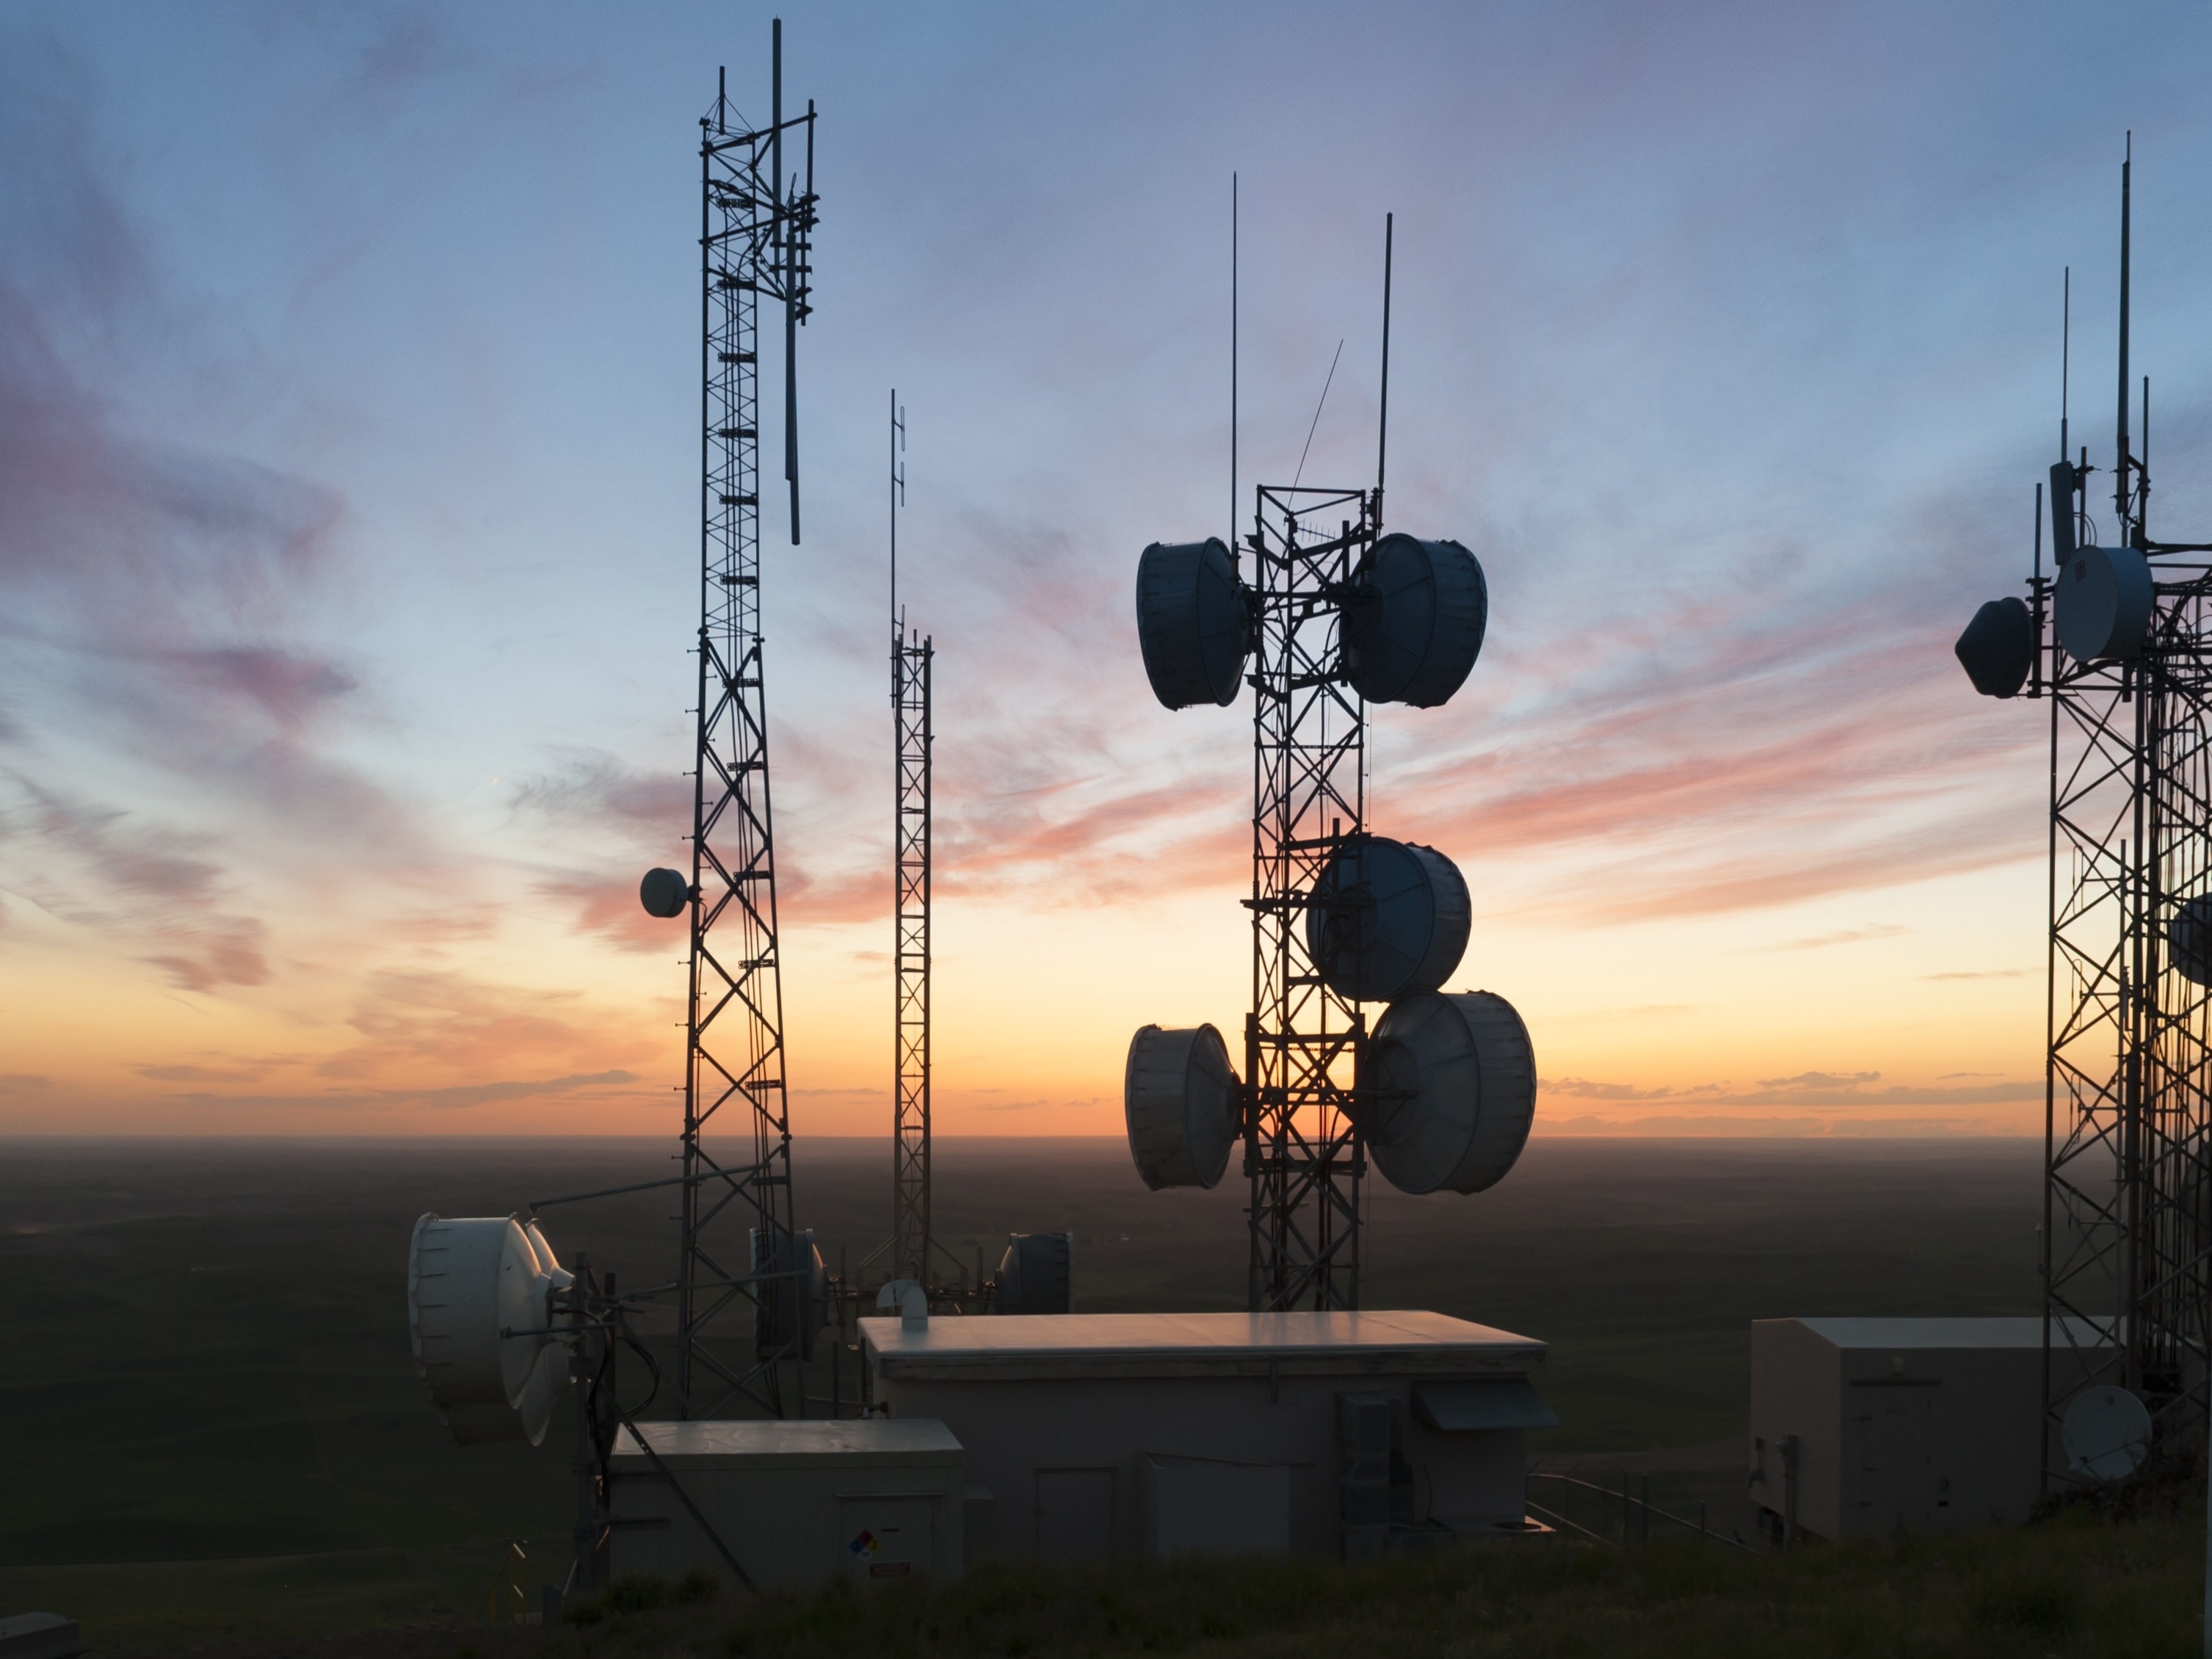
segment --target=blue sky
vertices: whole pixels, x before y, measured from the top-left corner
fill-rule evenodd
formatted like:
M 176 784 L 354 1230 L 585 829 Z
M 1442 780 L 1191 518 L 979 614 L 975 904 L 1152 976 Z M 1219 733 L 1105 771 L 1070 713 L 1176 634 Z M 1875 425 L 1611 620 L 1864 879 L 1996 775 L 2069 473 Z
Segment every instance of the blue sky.
M 2203 75 L 2212 25 L 2200 9 L 1338 6 L 881 8 L 786 7 L 787 88 L 821 108 L 818 313 L 801 340 L 807 541 L 769 544 L 770 691 L 801 1110 L 854 1133 L 887 1112 L 889 716 L 884 664 L 884 407 L 894 384 L 910 413 L 908 605 L 939 642 L 942 1087 L 948 1128 L 1112 1132 L 1121 1049 L 1135 1024 L 1240 1019 L 1249 750 L 1243 711 L 1164 712 L 1145 693 L 1128 597 L 1139 548 L 1226 529 L 1228 176 L 1243 178 L 1243 482 L 1288 475 L 1341 341 L 1307 477 L 1357 483 L 1372 468 L 1382 214 L 1397 214 L 1390 518 L 1474 548 L 1493 591 L 1492 637 L 1469 686 L 1445 709 L 1377 715 L 1376 828 L 1436 842 L 1469 873 L 1480 920 L 1463 979 L 1513 996 L 1531 1020 L 1554 1126 L 2019 1128 L 2040 1091 L 2041 711 L 1973 698 L 1948 649 L 1973 606 L 2025 574 L 2033 482 L 2056 447 L 2060 270 L 2075 270 L 2075 432 L 2110 464 L 2119 151 L 2136 133 L 2136 363 L 2153 376 L 2155 514 L 2178 533 L 2211 534 Z M 681 947 L 635 911 L 636 872 L 680 854 L 696 535 L 696 125 L 723 63 L 748 113 L 767 108 L 764 8 L 15 5 L 0 15 L 0 1010 L 21 1036 L 0 1126 L 133 1129 L 647 1128 L 665 1114 Z

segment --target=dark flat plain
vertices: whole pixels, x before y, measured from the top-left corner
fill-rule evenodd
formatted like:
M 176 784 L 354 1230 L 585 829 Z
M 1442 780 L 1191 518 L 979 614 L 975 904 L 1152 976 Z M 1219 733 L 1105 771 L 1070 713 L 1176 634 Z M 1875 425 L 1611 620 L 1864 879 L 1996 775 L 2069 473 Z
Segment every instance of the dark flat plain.
M 404 1310 L 405 1245 L 416 1215 L 502 1213 L 542 1198 L 671 1174 L 666 1142 L 0 1142 L 0 1258 L 13 1316 L 0 1356 L 0 1424 L 11 1479 L 0 1483 L 0 1602 L 117 1606 L 112 1640 L 152 1632 L 171 1608 L 182 1630 L 252 1600 L 352 1620 L 481 1601 L 507 1539 L 520 1538 L 544 1571 L 561 1565 L 571 1500 L 563 1424 L 542 1449 L 451 1447 L 413 1378 Z M 1369 1307 L 1428 1307 L 1548 1340 L 1545 1392 L 1565 1423 L 1535 1445 L 1551 1463 L 1610 1469 L 1656 1448 L 1718 1449 L 1744 1431 L 1749 1320 L 1790 1314 L 1984 1314 L 2033 1312 L 2040 1146 L 2027 1140 L 1933 1142 L 1540 1139 L 1499 1188 L 1475 1197 L 1419 1199 L 1371 1189 L 1363 1297 Z M 1241 1308 L 1246 1255 L 1241 1191 L 1146 1193 L 1118 1140 L 945 1140 L 936 1149 L 937 1234 L 963 1260 L 996 1256 L 1007 1231 L 1074 1231 L 1079 1306 L 1091 1311 Z M 801 1223 L 815 1228 L 827 1259 L 860 1262 L 887 1229 L 890 1158 L 884 1142 L 803 1141 L 795 1173 Z M 673 1271 L 672 1200 L 665 1191 L 546 1210 L 546 1230 L 565 1260 L 583 1249 L 633 1287 L 665 1281 Z

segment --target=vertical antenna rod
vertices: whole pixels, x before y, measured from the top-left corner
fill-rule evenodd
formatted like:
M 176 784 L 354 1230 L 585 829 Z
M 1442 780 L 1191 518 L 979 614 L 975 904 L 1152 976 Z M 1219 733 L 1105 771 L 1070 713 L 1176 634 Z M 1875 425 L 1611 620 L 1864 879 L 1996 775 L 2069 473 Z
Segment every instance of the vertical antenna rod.
M 1237 173 L 1232 170 L 1231 258 L 1231 516 L 1228 542 L 1233 560 L 1237 544 L 1238 422 L 1238 238 L 1239 204 Z
M 2062 462 L 2069 459 L 2069 411 L 2070 366 L 2070 266 L 2064 268 L 2062 295 L 2062 406 L 2059 458 Z
M 1377 476 L 1375 495 L 1374 526 L 1379 534 L 1382 520 L 1384 478 L 1387 459 L 1387 425 L 1389 385 L 1390 313 L 1394 214 L 1386 214 L 1385 273 L 1382 315 Z
M 2130 374 L 2130 244 L 2131 138 L 2130 131 L 2123 165 L 2118 336 L 2118 385 L 2115 468 L 2115 486 L 2118 533 L 2124 538 L 2130 525 L 2130 489 L 2129 418 L 2127 386 Z

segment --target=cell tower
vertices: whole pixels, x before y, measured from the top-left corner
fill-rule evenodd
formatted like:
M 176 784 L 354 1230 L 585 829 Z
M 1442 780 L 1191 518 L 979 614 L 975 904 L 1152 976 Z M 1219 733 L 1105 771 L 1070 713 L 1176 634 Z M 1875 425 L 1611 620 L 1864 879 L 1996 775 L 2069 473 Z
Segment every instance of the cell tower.
M 905 422 L 894 390 L 891 395 L 890 544 L 892 706 L 895 718 L 895 1106 L 893 1221 L 890 1276 L 927 1285 L 932 1255 L 930 1065 L 932 774 L 931 675 L 933 647 L 930 637 L 909 632 L 897 596 L 897 515 L 903 501 Z
M 1255 1310 L 1358 1307 L 1362 1182 L 1369 1163 L 1401 1190 L 1477 1192 L 1499 1180 L 1517 1158 L 1533 1120 L 1536 1076 L 1529 1037 L 1510 1005 L 1489 992 L 1439 994 L 1464 953 L 1472 919 L 1468 890 L 1452 862 L 1433 848 L 1373 836 L 1368 830 L 1365 723 L 1370 701 L 1433 708 L 1449 699 L 1474 665 L 1487 621 L 1487 590 L 1479 562 L 1462 544 L 1382 532 L 1389 361 L 1390 224 L 1386 218 L 1381 428 L 1376 484 L 1370 489 L 1261 485 L 1240 554 L 1219 541 L 1149 546 L 1139 563 L 1137 606 L 1145 666 L 1155 696 L 1168 708 L 1230 704 L 1248 677 L 1255 696 L 1251 994 L 1241 1084 L 1215 1028 L 1139 1030 L 1128 1053 L 1124 1101 L 1133 1156 L 1148 1187 L 1215 1185 L 1241 1138 L 1249 1184 L 1248 1305 Z M 1389 1005 L 1372 1030 L 1363 1005 Z
M 2122 169 L 2117 410 L 2111 535 L 2100 536 L 2091 509 L 2087 447 L 2071 451 L 2063 397 L 2059 458 L 2048 472 L 2052 574 L 2044 574 L 2040 498 L 2028 595 L 1984 605 L 1955 647 L 1977 690 L 1993 697 L 2047 697 L 2051 707 L 2045 1193 L 2041 1243 L 2045 1326 L 2045 1489 L 2134 1473 L 2155 1449 L 2163 1468 L 2193 1454 L 2207 1420 L 2207 1341 L 2212 1332 L 2212 544 L 2161 542 L 2148 534 L 2148 380 L 2142 380 L 2140 453 L 2130 434 L 2129 335 L 2131 143 Z M 2115 1379 L 2135 1398 L 2116 1400 Z
M 650 872 L 640 894 L 649 913 L 691 917 L 673 1406 L 678 1418 L 720 1417 L 743 1401 L 775 1415 L 805 1407 L 797 1368 L 811 1344 L 819 1261 L 793 1217 L 762 628 L 758 365 L 760 299 L 781 306 L 784 469 L 792 544 L 800 543 L 795 334 L 811 313 L 814 112 L 784 118 L 780 19 L 773 28 L 771 122 L 751 128 L 727 98 L 726 74 L 701 131 L 703 375 L 702 593 L 691 874 Z

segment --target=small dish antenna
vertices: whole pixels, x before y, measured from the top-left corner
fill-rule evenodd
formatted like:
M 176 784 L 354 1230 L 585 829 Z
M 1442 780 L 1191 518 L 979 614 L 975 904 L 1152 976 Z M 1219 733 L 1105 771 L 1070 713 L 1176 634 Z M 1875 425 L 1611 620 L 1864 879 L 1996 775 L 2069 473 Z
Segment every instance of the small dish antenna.
M 1072 1233 L 1032 1234 L 1010 1234 L 1008 1244 L 997 1269 L 994 1310 L 1002 1315 L 1054 1315 L 1073 1312 Z
M 2124 1480 L 2140 1468 L 2149 1453 L 2153 1423 L 2142 1399 L 2124 1387 L 2106 1386 L 2090 1389 L 2072 1400 L 2061 1419 L 2061 1442 L 2074 1472 L 2106 1483 Z
M 2201 895 L 2181 904 L 2167 923 L 2166 935 L 2171 951 L 2168 963 L 2176 971 L 2196 984 L 2212 987 L 2212 895 Z
M 2132 547 L 2081 547 L 2059 567 L 2055 581 L 2055 620 L 2057 636 L 2069 654 L 2082 661 L 2132 658 L 2146 637 L 2154 600 L 2153 584 L 2145 555 Z
M 534 1222 L 515 1217 L 449 1218 L 426 1212 L 416 1224 L 409 1253 L 409 1317 L 413 1354 L 427 1391 L 458 1444 L 520 1440 L 535 1446 L 544 1439 L 556 1396 L 568 1378 L 552 1297 L 574 1283 Z
M 1978 693 L 1998 699 L 2015 696 L 2027 681 L 2033 665 L 2036 647 L 2035 623 L 2027 605 L 2020 598 L 2009 596 L 1984 603 L 1954 645 L 1955 654 Z
M 1376 1027 L 1359 1093 L 1375 1104 L 1363 1108 L 1362 1130 L 1376 1170 L 1399 1190 L 1415 1194 L 1446 1190 L 1468 1194 L 1492 1186 L 1515 1164 L 1530 1133 L 1537 1089 L 1533 1047 L 1525 1025 L 1510 1003 L 1494 994 L 1479 991 L 1448 995 L 1431 993 L 1394 1000 Z
M 691 884 L 680 872 L 663 866 L 649 870 L 641 880 L 640 902 L 647 914 L 659 919 L 671 919 L 681 915 L 691 901 Z
M 1354 1000 L 1384 1000 L 1439 989 L 1460 963 L 1469 939 L 1472 902 L 1465 880 L 1449 859 L 1432 848 L 1368 835 L 1349 842 L 1329 860 L 1315 882 L 1306 911 L 1307 944 L 1311 958 L 1331 988 Z
M 1138 1171 L 1152 1191 L 1173 1187 L 1213 1188 L 1221 1178 L 1240 1127 L 1238 1081 L 1218 1031 L 1209 1024 L 1197 1028 L 1168 1030 L 1153 1024 L 1140 1028 L 1131 1042 L 1125 1072 L 1125 1109 L 1127 1139 Z
M 1343 612 L 1343 650 L 1351 684 L 1369 702 L 1401 702 L 1416 708 L 1433 708 L 1446 702 L 1466 680 L 1480 653 L 1487 623 L 1486 580 L 1475 556 L 1455 540 L 1424 541 L 1403 533 L 1391 533 L 1376 540 Z
M 1251 646 L 1252 624 L 1249 601 L 1227 546 L 1218 537 L 1200 543 L 1147 545 L 1140 558 L 1136 590 L 1136 606 L 1142 658 L 1148 678 L 1158 701 L 1171 710 L 1206 703 L 1226 707 L 1236 696 Z

